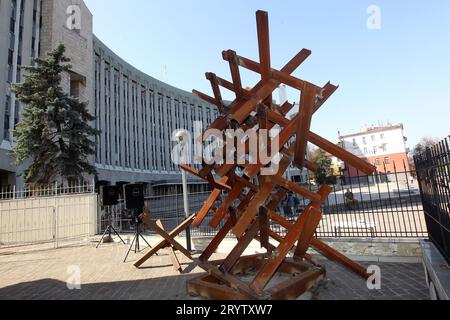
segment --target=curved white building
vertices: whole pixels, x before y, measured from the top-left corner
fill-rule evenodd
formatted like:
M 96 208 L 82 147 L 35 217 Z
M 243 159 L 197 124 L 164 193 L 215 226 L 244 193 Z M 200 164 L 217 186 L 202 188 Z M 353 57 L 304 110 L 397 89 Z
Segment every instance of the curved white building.
M 177 129 L 188 129 L 193 133 L 193 121 L 202 121 L 205 126 L 218 116 L 218 112 L 215 107 L 195 97 L 192 93 L 181 90 L 164 83 L 138 70 L 117 55 L 93 35 L 93 17 L 89 10 L 81 0 L 2 0 L 0 10 L 0 48 L 4 48 L 0 53 L 0 74 L 9 76 L 0 79 L 0 131 L 3 139 L 0 149 L 0 185 L 5 186 L 17 183 L 16 176 L 20 169 L 14 166 L 14 160 L 8 154 L 13 142 L 12 129 L 18 121 L 21 106 L 16 100 L 10 89 L 12 83 L 20 80 L 19 64 L 30 64 L 33 57 L 42 56 L 62 42 L 66 47 L 66 54 L 72 60 L 73 72 L 64 76 L 63 85 L 72 95 L 79 96 L 82 101 L 88 102 L 91 112 L 96 118 L 94 126 L 103 132 L 96 140 L 96 153 L 92 160 L 98 171 L 97 181 L 101 184 L 110 184 L 136 182 L 146 183 L 155 194 L 173 193 L 181 182 L 179 168 L 171 162 L 171 153 L 175 143 L 171 141 L 172 132 Z M 191 180 L 191 191 L 201 191 L 206 187 L 201 181 Z

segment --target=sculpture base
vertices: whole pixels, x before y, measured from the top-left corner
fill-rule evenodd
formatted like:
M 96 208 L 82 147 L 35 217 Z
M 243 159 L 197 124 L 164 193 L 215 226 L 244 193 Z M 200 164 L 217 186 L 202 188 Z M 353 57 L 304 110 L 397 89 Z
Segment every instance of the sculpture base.
M 295 300 L 309 290 L 314 287 L 321 281 L 325 279 L 326 273 L 325 268 L 302 261 L 297 261 L 287 257 L 283 262 L 274 278 L 278 276 L 283 276 L 287 279 L 278 282 L 258 293 L 253 290 L 251 286 L 241 279 L 247 275 L 257 272 L 266 260 L 268 256 L 263 254 L 242 257 L 232 270 L 228 273 L 219 272 L 218 266 L 222 264 L 224 260 L 204 263 L 199 264 L 209 274 L 200 276 L 187 282 L 187 292 L 192 296 L 200 296 L 207 299 L 216 300 Z

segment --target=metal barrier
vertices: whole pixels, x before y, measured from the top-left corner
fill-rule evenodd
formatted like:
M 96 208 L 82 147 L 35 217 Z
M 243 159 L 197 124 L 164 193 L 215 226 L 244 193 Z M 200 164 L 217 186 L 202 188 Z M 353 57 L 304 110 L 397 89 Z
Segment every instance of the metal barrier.
M 375 176 L 358 176 L 350 178 L 341 176 L 336 177 L 332 192 L 322 209 L 325 215 L 317 231 L 318 237 L 357 238 L 424 238 L 428 236 L 418 184 L 413 172 L 404 171 L 400 172 L 396 172 L 388 174 L 379 173 Z M 150 209 L 153 218 L 161 220 L 167 230 L 171 230 L 185 219 L 182 194 L 174 195 L 147 197 L 146 204 Z M 123 232 L 133 231 L 134 226 L 132 222 L 133 215 L 124 210 L 123 203 L 111 208 L 112 219 L 114 227 Z M 292 209 L 292 214 L 282 204 L 277 211 L 287 218 L 292 220 L 299 215 L 308 203 L 307 199 L 299 198 L 299 204 Z M 190 209 L 192 213 L 198 212 L 211 192 L 189 194 Z M 211 214 L 200 227 L 192 230 L 193 236 L 212 236 L 216 234 L 217 230 L 210 228 L 208 224 Z M 98 232 L 105 229 L 108 225 L 107 212 L 103 207 L 99 219 L 101 223 Z M 315 185 L 304 185 L 314 191 Z M 354 200 L 350 202 L 347 197 L 351 194 Z M 277 230 L 284 234 L 286 230 Z
M 429 232 L 429 237 L 450 263 L 450 146 L 450 137 L 447 138 L 434 146 L 426 149 L 426 151 L 415 157 L 415 161 L 421 192 L 426 222 Z

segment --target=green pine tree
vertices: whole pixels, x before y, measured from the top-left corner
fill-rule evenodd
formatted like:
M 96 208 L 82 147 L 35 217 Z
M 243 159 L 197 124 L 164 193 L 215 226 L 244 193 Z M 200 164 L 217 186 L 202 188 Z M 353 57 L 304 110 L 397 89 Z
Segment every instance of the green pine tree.
M 65 56 L 65 47 L 61 44 L 44 59 L 34 59 L 35 65 L 23 68 L 28 72 L 24 82 L 14 85 L 13 90 L 18 100 L 25 105 L 21 119 L 14 131 L 16 145 L 12 152 L 18 165 L 31 162 L 27 169 L 23 172 L 22 176 L 28 184 L 41 185 L 47 185 L 59 180 L 65 180 L 71 183 L 82 180 L 83 174 L 96 174 L 96 170 L 89 162 L 89 157 L 95 152 L 93 138 L 101 132 L 90 126 L 90 122 L 95 119 L 89 112 L 86 104 L 64 92 L 61 86 L 62 73 L 71 71 L 70 59 Z

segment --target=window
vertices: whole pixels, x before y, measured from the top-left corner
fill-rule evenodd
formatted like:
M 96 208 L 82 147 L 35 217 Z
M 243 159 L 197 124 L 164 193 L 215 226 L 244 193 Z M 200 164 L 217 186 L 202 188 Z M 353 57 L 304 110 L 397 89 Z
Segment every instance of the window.
M 367 144 L 366 137 L 362 137 L 364 138 L 361 140 L 363 140 L 363 144 L 366 145 Z
M 374 135 L 371 136 L 372 141 L 375 141 L 376 140 L 376 136 Z
M 364 149 L 364 154 L 368 154 L 368 150 L 366 146 Z
M 10 96 L 6 96 L 5 108 L 4 119 L 4 128 L 3 139 L 7 141 L 10 141 L 10 126 L 9 122 L 10 118 L 11 97 Z
M 379 158 L 377 158 L 376 161 L 376 166 L 380 166 L 381 164 L 381 162 Z
M 376 145 L 373 149 L 373 153 L 376 154 L 377 154 L 377 149 Z
M 381 140 L 383 140 L 385 136 L 384 133 L 381 133 L 380 136 Z
M 390 158 L 388 157 L 387 156 L 384 160 L 384 162 L 386 165 L 390 164 Z
M 20 109 L 20 104 L 18 100 L 16 100 L 15 103 L 14 120 L 14 128 L 15 130 L 18 123 L 19 123 Z
M 356 147 L 357 146 L 356 139 L 353 139 L 353 146 Z
M 387 150 L 387 144 L 383 144 L 382 147 L 383 152 L 386 152 Z

